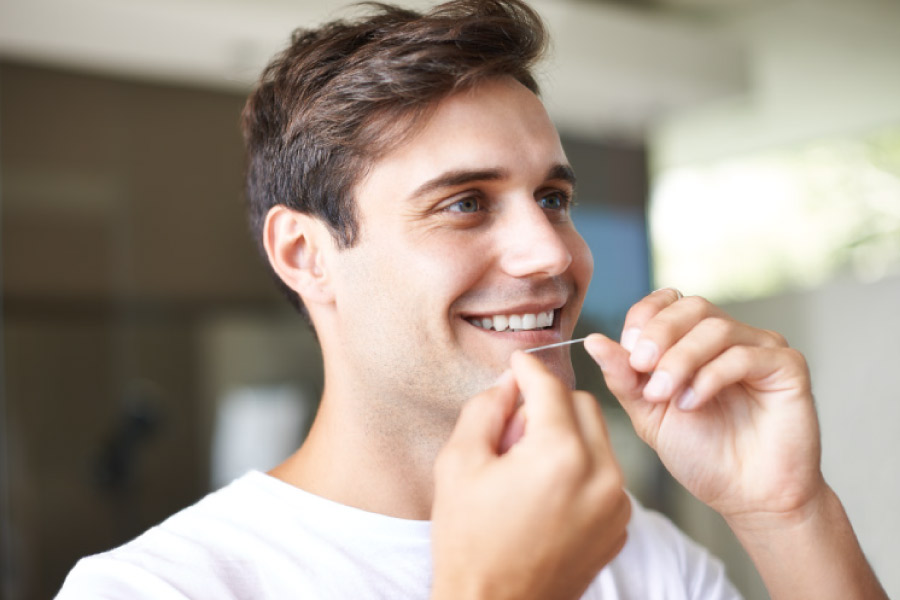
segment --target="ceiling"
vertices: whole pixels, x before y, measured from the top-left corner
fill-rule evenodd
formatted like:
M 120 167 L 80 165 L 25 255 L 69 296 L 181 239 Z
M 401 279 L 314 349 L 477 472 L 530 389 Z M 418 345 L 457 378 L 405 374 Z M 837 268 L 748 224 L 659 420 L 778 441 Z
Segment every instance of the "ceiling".
M 547 107 L 562 130 L 584 137 L 640 139 L 656 118 L 715 99 L 740 94 L 747 86 L 747 65 L 740 47 L 713 25 L 724 14 L 772 3 L 778 0 L 533 0 L 533 5 L 542 13 L 553 35 L 553 51 L 541 74 Z M 346 14 L 345 2 L 298 0 L 6 0 L 0 4 L 0 56 L 21 60 L 125 77 L 240 91 L 249 90 L 266 60 L 284 44 L 293 28 Z M 422 0 L 401 2 L 420 7 L 431 3 Z

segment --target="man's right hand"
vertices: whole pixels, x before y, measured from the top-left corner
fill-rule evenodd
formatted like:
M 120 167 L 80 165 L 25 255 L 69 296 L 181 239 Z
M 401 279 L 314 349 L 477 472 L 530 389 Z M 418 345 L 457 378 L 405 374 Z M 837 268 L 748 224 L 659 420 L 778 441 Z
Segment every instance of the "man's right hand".
M 613 454 L 603 416 L 595 399 L 586 392 L 572 391 L 533 357 L 517 351 L 511 358 L 511 369 L 491 388 L 467 402 L 452 435 L 438 457 L 435 468 L 435 496 L 432 515 L 432 547 L 434 562 L 433 599 L 575 599 L 581 596 L 599 570 L 616 556 L 624 545 L 631 506 L 624 489 L 623 476 Z M 521 393 L 527 418 L 524 435 L 504 454 L 503 439 Z

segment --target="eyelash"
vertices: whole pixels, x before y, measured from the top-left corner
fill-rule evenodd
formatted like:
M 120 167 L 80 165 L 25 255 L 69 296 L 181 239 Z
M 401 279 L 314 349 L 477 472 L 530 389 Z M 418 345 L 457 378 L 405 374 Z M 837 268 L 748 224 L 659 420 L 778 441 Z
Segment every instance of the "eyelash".
M 559 197 L 560 203 L 560 208 L 550 210 L 561 210 L 567 212 L 576 205 L 571 194 L 562 190 L 553 190 L 539 195 L 538 202 L 539 202 L 551 196 Z
M 484 209 L 482 197 L 473 195 L 459 199 L 446 206 L 443 210 L 447 212 L 452 212 L 462 214 L 474 214 Z M 540 202 L 551 196 L 559 198 L 560 206 L 557 208 L 542 207 L 548 210 L 561 211 L 567 212 L 576 205 L 571 194 L 562 190 L 553 190 L 539 195 L 536 201 Z M 463 203 L 474 202 L 478 203 L 478 208 L 474 211 L 452 210 L 456 207 Z

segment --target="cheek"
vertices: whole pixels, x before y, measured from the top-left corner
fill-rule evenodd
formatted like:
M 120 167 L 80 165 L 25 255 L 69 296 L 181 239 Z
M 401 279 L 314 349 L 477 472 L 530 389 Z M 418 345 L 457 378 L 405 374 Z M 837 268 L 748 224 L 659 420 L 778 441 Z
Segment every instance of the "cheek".
M 478 236 L 461 235 L 457 232 L 451 232 L 455 235 L 438 235 L 430 236 L 410 248 L 409 253 L 410 285 L 415 288 L 425 288 L 421 290 L 435 301 L 449 304 L 476 284 L 489 265 L 492 251 Z
M 583 238 L 574 229 L 567 244 L 573 259 L 571 269 L 577 286 L 583 296 L 591 280 L 594 262 L 592 254 L 589 247 Z
M 342 285 L 351 302 L 365 304 L 372 313 L 378 312 L 380 320 L 393 322 L 400 329 L 416 328 L 438 317 L 443 318 L 453 301 L 472 287 L 479 279 L 489 261 L 490 249 L 478 244 L 477 239 L 461 240 L 458 235 L 452 240 L 437 235 L 410 237 L 405 243 L 397 243 L 401 235 L 386 243 L 352 250 L 344 262 Z M 438 309 L 444 311 L 438 315 Z

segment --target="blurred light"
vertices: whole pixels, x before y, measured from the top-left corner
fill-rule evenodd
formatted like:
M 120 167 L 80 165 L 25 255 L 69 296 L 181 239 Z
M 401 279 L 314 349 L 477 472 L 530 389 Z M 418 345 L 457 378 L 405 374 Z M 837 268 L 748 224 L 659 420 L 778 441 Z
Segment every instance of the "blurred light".
M 676 286 L 688 293 L 702 295 L 716 302 L 734 301 L 769 295 L 788 289 L 812 287 L 847 271 L 867 282 L 900 270 L 900 127 L 856 138 L 825 141 L 802 147 L 665 170 L 656 177 L 651 200 L 650 223 L 656 286 Z

